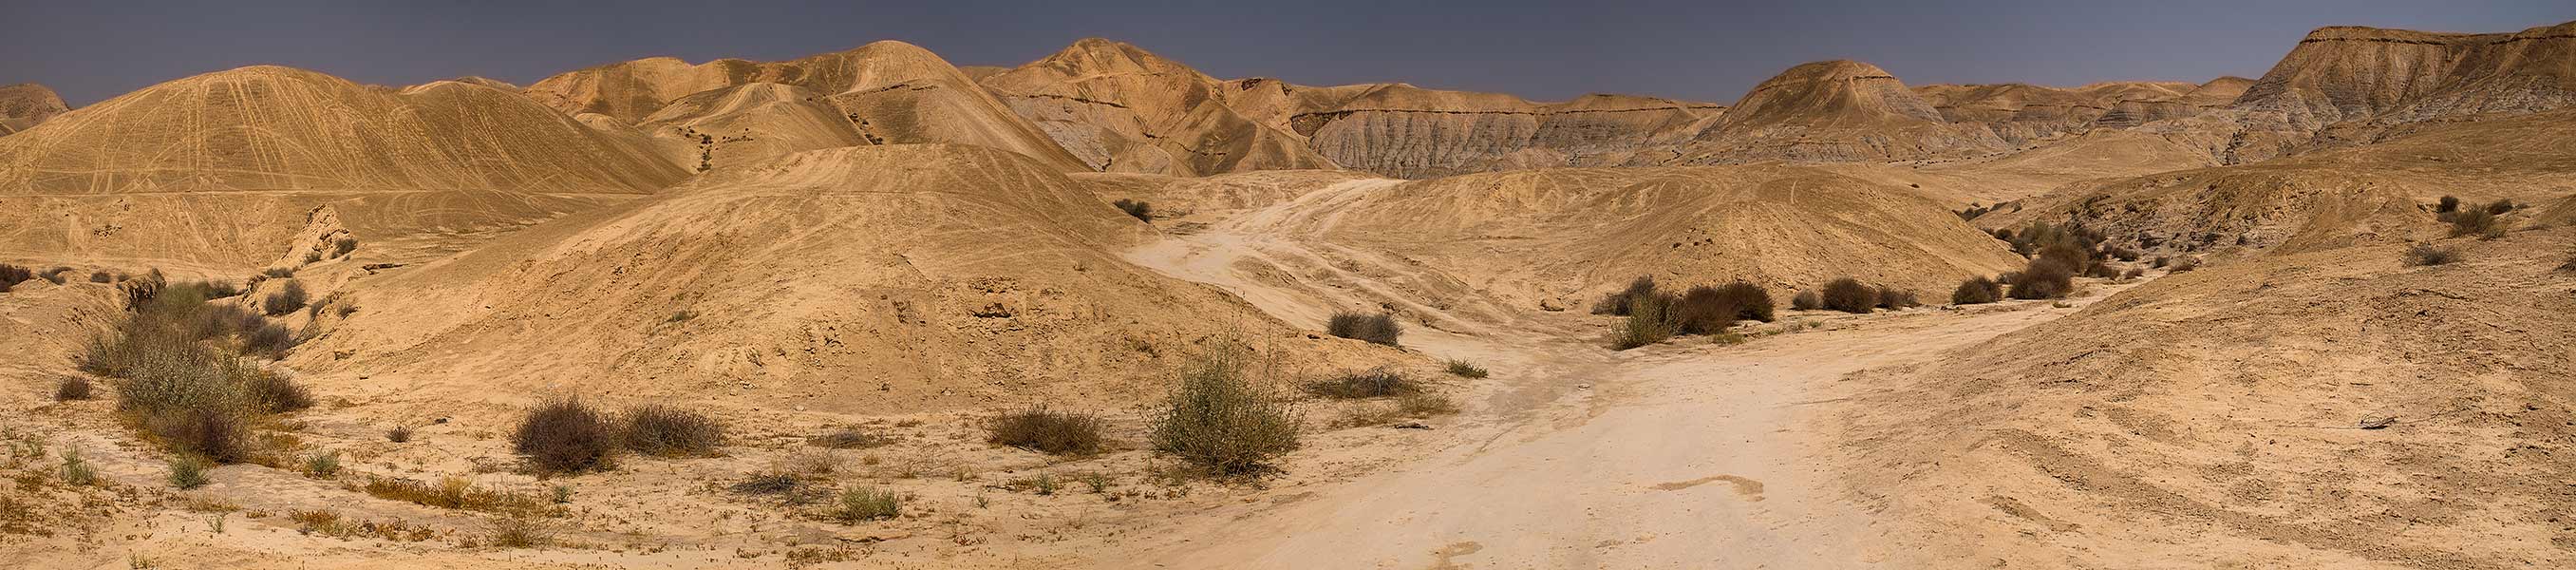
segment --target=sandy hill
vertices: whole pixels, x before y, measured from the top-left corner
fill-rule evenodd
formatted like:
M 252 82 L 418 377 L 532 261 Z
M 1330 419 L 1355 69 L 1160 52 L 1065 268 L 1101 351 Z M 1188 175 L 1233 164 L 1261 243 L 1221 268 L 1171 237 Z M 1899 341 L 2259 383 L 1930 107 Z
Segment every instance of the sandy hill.
M 1936 556 L 2020 567 L 2114 567 L 2145 559 L 2193 561 L 2194 566 L 2450 568 L 2568 567 L 2576 562 L 2565 514 L 2576 506 L 2566 487 L 2576 459 L 2556 450 L 2576 436 L 2568 417 L 2576 405 L 2576 357 L 2565 348 L 2576 342 L 2576 273 L 2551 270 L 2565 261 L 2576 236 L 2564 228 L 2487 242 L 2460 238 L 2467 261 L 2445 266 L 2401 267 L 2400 245 L 2384 245 L 2261 258 L 2157 279 L 2058 320 L 1999 337 L 1921 368 L 1879 371 L 1901 387 L 1861 398 L 1858 412 L 1843 418 L 1855 447 L 1845 467 L 1864 475 L 1850 485 L 1887 512 L 1930 528 Z M 2385 429 L 2361 429 L 2364 421 L 2391 420 Z
M 1306 97 L 1288 119 L 1292 129 L 1310 137 L 1316 149 L 1343 166 L 1404 178 L 1423 178 L 1473 172 L 1559 166 L 1614 166 L 1638 161 L 1639 153 L 1656 153 L 1654 159 L 1670 156 L 1661 150 L 1686 140 L 1725 112 L 1722 106 L 1639 96 L 1594 94 L 1559 103 L 1535 103 L 1504 94 L 1424 89 L 1400 83 L 1369 86 L 1361 89 L 1337 88 L 1322 93 L 1349 97 Z M 1283 84 L 1281 90 L 1312 90 Z
M 930 143 L 974 144 L 1022 153 L 1066 172 L 1091 170 L 1035 126 L 1022 119 L 963 72 L 927 50 L 897 41 L 879 41 L 854 49 L 776 63 L 725 59 L 694 65 L 669 57 L 650 58 L 564 73 L 536 82 L 526 92 L 567 114 L 596 113 L 637 123 L 689 95 L 756 82 L 790 85 L 808 90 L 869 138 L 891 144 Z M 806 127 L 793 123 L 779 128 L 792 131 Z
M 2070 89 L 2022 84 L 1964 85 L 1936 84 L 1913 89 L 1952 123 L 1983 123 L 2005 141 L 2018 145 L 2089 130 L 2124 104 L 2140 107 L 2153 103 L 2176 101 L 2202 86 L 2196 84 L 2165 82 L 2103 82 Z
M 68 111 L 68 107 L 60 97 L 49 88 L 39 84 L 25 83 L 0 87 L 0 136 L 25 130 L 54 116 Z
M 680 169 L 515 93 L 460 82 L 440 82 L 398 91 L 360 85 L 316 72 L 263 66 L 207 74 L 164 83 L 60 115 L 34 129 L 0 139 L 0 199 L 10 248 L 30 252 L 77 252 L 93 258 L 161 258 L 239 266 L 267 263 L 289 248 L 285 240 L 304 226 L 313 206 L 331 204 L 362 241 L 542 217 L 604 199 L 648 193 L 682 176 Z
M 1096 170 L 1182 175 L 1200 175 L 1249 170 L 1331 168 L 1335 165 L 1306 146 L 1304 139 L 1277 125 L 1256 122 L 1230 109 L 1221 91 L 1223 83 L 1184 65 L 1124 43 L 1088 37 L 1052 55 L 1008 71 L 987 76 L 980 82 Z
M 682 97 L 641 120 L 635 127 L 654 137 L 658 145 L 674 163 L 712 168 L 759 162 L 802 151 L 875 144 L 868 134 L 809 90 L 779 83 L 758 82 L 710 90 Z
M 1551 305 L 1574 308 L 1643 274 L 1682 284 L 1746 280 L 1770 287 L 1784 303 L 1790 293 L 1842 275 L 1925 292 L 1945 292 L 1965 276 L 1998 273 L 2018 266 L 2019 258 L 1936 203 L 1904 187 L 1883 185 L 1814 168 L 1772 165 L 1537 170 L 1475 174 L 1397 184 L 1332 208 L 1328 237 L 1338 243 L 1365 244 L 1448 275 L 1514 306 Z
M 2449 194 L 2479 204 L 2502 199 L 2543 206 L 2576 194 L 2576 150 L 2521 142 L 2576 137 L 2576 109 L 2466 122 L 2427 123 L 2401 126 L 2386 142 L 2311 153 L 2252 164 L 2174 171 L 2079 185 L 2027 201 L 2027 208 L 1976 220 L 1983 227 L 2005 227 L 2036 219 L 2059 221 L 2081 218 L 2121 242 L 2175 253 L 2267 249 L 2289 245 L 2288 252 L 2439 237 L 2440 229 L 2421 207 Z M 2506 217 L 2515 226 L 2530 225 L 2526 212 Z
M 1774 159 L 1798 161 L 1844 161 L 1901 159 L 1989 153 L 2008 149 L 2008 144 L 1984 128 L 1949 124 L 1936 108 L 1883 69 L 1866 63 L 1839 60 L 1799 64 L 1759 84 L 1728 110 L 1718 122 L 1682 150 L 1680 161 L 1691 163 L 1724 163 Z
M 2497 113 L 2524 113 L 2565 107 L 2576 102 L 2576 21 L 2510 33 L 2470 34 L 2437 33 L 2361 27 L 2328 27 L 2314 30 L 2233 104 L 2243 113 L 2241 142 L 2231 149 L 2239 161 L 2252 161 L 2307 147 L 2371 141 L 2380 129 L 2396 124 Z M 2312 144 L 2308 139 L 2319 130 L 2340 124 L 2346 132 L 2330 133 L 2327 140 Z
M 473 252 L 377 277 L 352 294 L 369 308 L 298 353 L 298 369 L 342 380 L 357 374 L 432 401 L 487 401 L 492 393 L 523 397 L 563 391 L 622 398 L 652 396 L 777 409 L 800 406 L 840 412 L 903 413 L 1043 402 L 1121 405 L 1135 402 L 1199 346 L 1232 333 L 1299 364 L 1353 355 L 1384 360 L 1394 353 L 1338 338 L 1309 339 L 1212 288 L 1180 282 L 1137 268 L 1107 252 L 1153 239 L 1155 231 L 1092 195 L 1052 166 L 1014 153 L 968 145 L 884 145 L 821 150 L 712 171 L 646 199 L 585 213 L 521 232 Z

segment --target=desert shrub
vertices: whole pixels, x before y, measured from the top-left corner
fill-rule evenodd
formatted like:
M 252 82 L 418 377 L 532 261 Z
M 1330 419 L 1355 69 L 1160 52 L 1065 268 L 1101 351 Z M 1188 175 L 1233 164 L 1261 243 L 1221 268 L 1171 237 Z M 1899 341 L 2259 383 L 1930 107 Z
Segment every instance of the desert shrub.
M 824 434 L 808 438 L 808 445 L 833 449 L 855 449 L 879 446 L 891 443 L 889 439 L 856 427 L 845 427 Z
M 400 443 L 404 443 L 410 441 L 414 434 L 413 429 L 408 426 L 395 426 L 395 427 L 387 429 L 384 435 L 389 442 Z
M 79 376 L 67 376 L 58 380 L 55 395 L 56 401 L 68 401 L 87 400 L 93 398 L 93 389 L 92 384 L 87 378 Z
M 620 418 L 618 441 L 629 450 L 660 457 L 710 456 L 723 441 L 722 425 L 703 414 L 663 404 L 649 404 L 626 411 Z
M 1006 413 L 986 423 L 987 442 L 1058 455 L 1087 455 L 1102 451 L 1104 440 L 1102 433 L 1104 421 L 1090 414 L 1056 411 L 1040 405 Z
M 61 285 L 67 282 L 66 274 L 73 270 L 72 268 L 59 266 L 47 270 L 39 274 L 40 277 L 55 285 Z
M 1732 325 L 1742 311 L 1714 287 L 1698 286 L 1687 290 L 1667 309 L 1670 313 L 1670 318 L 1679 334 L 1712 334 L 1723 331 Z
M 1673 336 L 1679 329 L 1674 305 L 1679 304 L 1679 298 L 1670 294 L 1657 293 L 1639 296 L 1630 300 L 1630 312 L 1613 340 L 1612 347 L 1617 350 L 1624 350 L 1661 342 Z
M 2168 267 L 2168 273 L 2179 273 L 2193 271 L 2199 266 L 2199 261 L 2192 258 L 2182 258 L 2174 261 Z
M 282 375 L 260 370 L 254 370 L 244 375 L 243 391 L 252 410 L 269 413 L 285 413 L 309 408 L 314 404 L 314 400 L 306 389 Z
M 1454 401 L 1443 395 L 1426 391 L 1398 397 L 1396 410 L 1399 414 L 1415 417 L 1423 417 L 1456 413 L 1459 409 Z
M 495 522 L 485 537 L 485 542 L 493 546 L 503 548 L 535 548 L 549 545 L 552 541 L 552 532 L 538 522 L 522 518 L 513 517 L 501 519 Z
M 1717 288 L 1718 293 L 1738 309 L 1736 318 L 1740 320 L 1752 320 L 1766 323 L 1775 321 L 1775 305 L 1766 288 L 1748 282 L 1736 281 Z
M 336 475 L 341 469 L 338 453 L 335 452 L 311 455 L 306 457 L 303 464 L 303 470 L 309 477 L 326 478 Z
M 1651 276 L 1641 276 L 1636 278 L 1622 291 L 1608 295 L 1594 305 L 1591 311 L 1594 314 L 1603 314 L 1617 316 L 1626 316 L 1630 314 L 1634 299 L 1650 296 L 1657 293 L 1657 285 Z
M 28 268 L 11 264 L 0 263 L 0 292 L 5 292 L 17 284 L 34 278 L 34 272 Z
M 1150 223 L 1152 219 L 1152 208 L 1149 202 L 1121 198 L 1114 201 L 1113 205 L 1127 214 L 1141 221 Z
M 2450 218 L 2451 228 L 2448 236 L 2459 237 L 2481 235 L 2500 227 L 2500 223 L 2494 214 L 2480 208 L 2469 208 L 2453 213 Z
M 157 297 L 159 292 L 166 286 L 166 279 L 156 268 L 149 271 L 143 276 L 137 278 L 120 280 L 119 289 L 125 306 L 129 311 L 136 310 Z
M 182 456 L 171 459 L 168 463 L 168 481 L 174 487 L 185 490 L 201 487 L 210 482 L 206 472 L 211 466 L 206 460 L 191 456 Z
M 1791 304 L 1792 308 L 1798 310 L 1816 310 L 1822 308 L 1822 297 L 1817 291 L 1807 290 L 1793 296 Z
M 1956 305 L 1964 305 L 1992 303 L 2002 299 L 2002 285 L 1994 280 L 1983 276 L 1976 276 L 1962 282 L 1954 291 L 1951 302 Z
M 2513 211 L 2516 207 L 2510 200 L 2500 199 L 2485 206 L 2485 211 L 2491 215 L 2501 215 Z
M 610 424 L 600 413 L 578 399 L 562 398 L 548 401 L 529 411 L 520 422 L 512 436 L 513 448 L 517 453 L 527 456 L 532 466 L 541 472 L 552 473 L 577 472 L 601 466 L 609 457 L 615 442 Z
M 261 303 L 269 316 L 281 316 L 302 309 L 308 301 L 307 293 L 299 281 L 287 281 L 281 290 L 272 293 Z
M 900 517 L 902 498 L 894 492 L 870 487 L 857 487 L 844 491 L 839 497 L 831 513 L 834 518 L 846 523 L 854 523 L 872 520 Z
M 2123 281 L 2134 280 L 2143 276 L 2145 272 L 2142 268 L 2131 267 L 2122 273 L 2119 279 Z
M 2015 252 L 2025 255 L 2042 252 L 2051 247 L 2063 247 L 2082 252 L 2092 252 L 2097 250 L 2103 238 L 2099 233 L 2077 224 L 2057 225 L 2042 221 L 2033 221 L 2007 239 L 2012 245 Z
M 1390 369 L 1381 368 L 1367 371 L 1345 373 L 1332 378 L 1308 382 L 1302 387 L 1309 393 L 1329 398 L 1348 399 L 1385 397 L 1417 392 L 1421 389 L 1420 385 L 1409 377 Z
M 247 459 L 251 451 L 251 435 L 247 419 L 230 409 L 199 407 L 195 408 L 175 408 L 156 411 L 142 417 L 145 430 L 151 437 L 165 446 L 184 455 L 221 463 L 233 463 Z
M 333 250 L 332 257 L 344 257 L 351 253 L 358 247 L 359 243 L 354 237 L 342 237 L 333 241 Z
M 282 279 L 294 277 L 296 272 L 294 268 L 290 267 L 270 267 L 262 270 L 259 274 L 260 278 L 271 279 Z
M 2088 277 L 2101 278 L 2115 278 L 2119 273 L 2117 269 L 2112 267 L 2108 264 L 2100 261 L 2093 261 L 2085 267 L 2084 275 Z
M 1205 356 L 1183 372 L 1153 420 L 1152 437 L 1156 449 L 1217 475 L 1246 475 L 1266 470 L 1269 461 L 1298 447 L 1298 424 L 1289 405 L 1248 378 L 1245 363 L 1233 350 L 1220 349 Z
M 1475 364 L 1461 360 L 1451 359 L 1444 363 L 1444 370 L 1452 375 L 1467 378 L 1486 378 L 1490 374 L 1487 370 Z
M 1863 284 L 1852 278 L 1839 278 L 1829 282 L 1823 287 L 1821 297 L 1822 307 L 1826 309 L 1859 314 L 1866 314 L 1879 304 L 1879 292 L 1875 289 Z
M 2048 299 L 2061 298 L 2073 291 L 2072 273 L 2063 264 L 2048 262 L 2044 259 L 2034 261 L 2012 281 L 2008 295 L 2015 299 Z
M 2457 248 L 2441 247 L 2419 243 L 2408 248 L 2404 253 L 2404 264 L 2408 266 L 2428 266 L 2443 265 L 2453 263 L 2460 259 L 2461 253 Z
M 260 326 L 246 332 L 242 338 L 243 352 L 262 356 L 275 360 L 281 360 L 302 341 L 280 324 L 272 323 L 264 323 Z
M 2444 195 L 2438 201 L 2434 211 L 2438 213 L 2448 213 L 2457 211 L 2461 203 L 2460 199 L 2454 196 Z
M 1881 288 L 1877 304 L 1878 308 L 1895 309 L 1904 309 L 1917 307 L 1921 304 L 1913 291 L 1907 290 L 1900 290 L 1892 288 Z
M 1333 315 L 1328 319 L 1327 332 L 1334 336 L 1353 339 L 1388 346 L 1396 346 L 1402 328 L 1389 313 L 1370 314 L 1355 312 L 1341 312 Z
M 109 283 L 113 281 L 113 275 L 105 271 L 94 271 L 89 277 L 89 282 L 94 283 Z
M 88 464 L 77 449 L 66 449 L 62 454 L 61 477 L 66 484 L 77 486 L 88 486 L 94 484 L 97 480 L 96 470 Z

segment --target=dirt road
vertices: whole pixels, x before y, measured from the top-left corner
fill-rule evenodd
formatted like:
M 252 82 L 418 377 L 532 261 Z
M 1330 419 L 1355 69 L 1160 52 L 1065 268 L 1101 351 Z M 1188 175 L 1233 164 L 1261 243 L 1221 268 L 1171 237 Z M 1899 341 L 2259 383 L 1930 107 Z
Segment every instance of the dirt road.
M 1312 491 L 1287 504 L 1209 513 L 1204 524 L 1173 525 L 1205 534 L 1173 536 L 1145 559 L 1102 561 L 1105 566 L 1139 567 L 1142 561 L 1177 568 L 1816 568 L 1919 566 L 1868 512 L 1844 500 L 1839 481 L 1816 453 L 1831 446 L 1800 429 L 1808 417 L 1844 393 L 1836 381 L 1853 370 L 1923 361 L 1941 352 L 2070 313 L 2073 309 L 2028 304 L 2011 310 L 1956 311 L 1928 309 L 1863 317 L 1807 313 L 1782 319 L 1826 324 L 1724 347 L 1695 337 L 1628 352 L 1609 352 L 1579 316 L 1538 314 L 1459 335 L 1434 331 L 1409 334 L 1406 345 L 1439 357 L 1491 362 L 1498 373 L 1462 416 L 1441 427 L 1453 434 L 1439 450 L 1366 476 Z M 1389 186 L 1385 181 L 1349 182 L 1135 251 L 1128 258 L 1172 275 L 1226 287 L 1290 322 L 1318 322 L 1335 307 L 1400 291 L 1365 280 L 1373 271 L 1335 272 L 1348 283 L 1316 283 L 1250 270 L 1303 257 L 1364 257 L 1318 239 L 1330 225 L 1328 207 Z

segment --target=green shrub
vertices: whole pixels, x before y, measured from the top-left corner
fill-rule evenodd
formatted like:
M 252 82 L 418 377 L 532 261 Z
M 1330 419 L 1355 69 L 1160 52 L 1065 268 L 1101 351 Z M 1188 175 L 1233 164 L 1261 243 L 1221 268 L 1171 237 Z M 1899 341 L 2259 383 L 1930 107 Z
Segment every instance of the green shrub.
M 304 459 L 303 470 L 309 477 L 326 478 L 336 475 L 341 469 L 338 452 L 310 455 Z
M 1878 291 L 1851 278 L 1839 278 L 1829 282 L 1823 287 L 1821 296 L 1823 308 L 1849 313 L 1862 314 L 1870 313 L 1880 302 L 1880 295 Z
M 627 448 L 644 454 L 662 457 L 710 456 L 723 441 L 723 429 L 719 423 L 701 414 L 669 405 L 649 404 L 628 411 L 621 418 L 619 440 Z
M 182 490 L 195 489 L 211 482 L 206 473 L 211 466 L 205 460 L 191 456 L 181 456 L 168 461 L 169 474 L 168 479 L 171 485 Z
M 1246 475 L 1267 471 L 1269 461 L 1298 447 L 1299 427 L 1289 404 L 1250 380 L 1240 356 L 1230 347 L 1210 352 L 1184 371 L 1153 419 L 1152 438 L 1156 449 L 1216 475 Z
M 1659 343 L 1673 336 L 1680 329 L 1674 309 L 1679 300 L 1676 296 L 1661 293 L 1641 296 L 1631 300 L 1630 312 L 1611 344 L 1615 350 L 1624 350 Z
M 1006 413 L 986 423 L 987 442 L 1058 455 L 1087 455 L 1100 452 L 1103 448 L 1104 439 L 1101 433 L 1105 424 L 1100 418 L 1089 414 L 1054 411 L 1042 405 Z
M 1390 313 L 1370 314 L 1351 312 L 1341 312 L 1330 316 L 1327 325 L 1327 332 L 1333 336 L 1354 339 L 1387 346 L 1397 346 L 1401 328 Z
M 2003 297 L 2002 285 L 1994 280 L 1983 276 L 1976 276 L 1962 282 L 1954 291 L 1951 302 L 1955 305 L 1964 305 L 1994 303 Z
M 857 487 L 843 491 L 832 512 L 833 517 L 845 523 L 854 523 L 872 520 L 897 518 L 900 514 L 902 498 L 894 492 L 868 487 Z
M 602 466 L 609 457 L 614 447 L 612 428 L 602 415 L 578 399 L 562 398 L 548 401 L 531 410 L 522 419 L 512 436 L 513 448 L 517 453 L 527 456 L 532 466 L 543 473 L 562 473 L 577 472 Z
M 1421 388 L 1414 380 L 1396 371 L 1381 368 L 1367 371 L 1347 373 L 1328 379 L 1309 382 L 1303 387 L 1307 392 L 1320 396 L 1343 399 L 1372 398 L 1385 397 L 1418 392 Z
M 308 301 L 307 293 L 299 281 L 287 281 L 281 290 L 271 293 L 261 304 L 269 316 L 283 316 L 302 309 Z
M 61 477 L 66 484 L 77 486 L 88 486 L 97 482 L 98 478 L 95 470 L 87 463 L 76 448 L 63 451 L 62 456 Z

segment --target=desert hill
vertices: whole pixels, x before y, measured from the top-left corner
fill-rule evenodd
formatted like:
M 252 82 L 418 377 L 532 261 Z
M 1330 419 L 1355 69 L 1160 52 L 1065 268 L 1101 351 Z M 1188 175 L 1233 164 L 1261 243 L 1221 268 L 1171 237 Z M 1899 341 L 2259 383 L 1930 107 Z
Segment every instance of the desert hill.
M 896 41 L 879 41 L 854 49 L 776 63 L 726 59 L 693 65 L 674 58 L 658 57 L 607 65 L 551 76 L 528 87 L 528 94 L 568 114 L 595 113 L 637 123 L 690 95 L 752 83 L 774 83 L 804 88 L 871 140 L 889 144 L 934 143 L 976 144 L 1024 154 L 1067 172 L 1090 170 L 1089 166 L 1059 146 L 1037 127 L 1020 117 L 964 73 L 926 49 Z M 778 127 L 786 137 L 810 127 L 799 120 Z M 759 139 L 764 129 L 748 128 L 749 136 Z
M 2474 568 L 2559 567 L 2576 563 L 2564 514 L 2576 505 L 2564 486 L 2576 460 L 2551 451 L 2570 439 L 2576 362 L 2565 348 L 2576 341 L 2575 273 L 2553 270 L 2576 244 L 2564 229 L 2483 241 L 2460 239 L 2466 262 L 2405 268 L 2399 245 L 2377 245 L 2264 257 L 2156 279 L 2062 319 L 2010 333 L 1923 367 L 1885 370 L 1853 379 L 1877 388 L 1840 419 L 1855 442 L 1846 467 L 1865 475 L 1851 484 L 1872 503 L 1923 523 L 1939 557 L 2038 567 L 2116 566 L 2139 559 L 2186 560 L 2209 566 Z
M 512 92 L 458 82 L 441 82 L 395 91 L 301 70 L 263 66 L 212 73 L 160 84 L 58 116 L 38 127 L 0 139 L 0 197 L 9 247 L 20 252 L 190 261 L 237 267 L 262 265 L 283 255 L 289 237 L 312 221 L 312 208 L 328 204 L 363 241 L 529 220 L 652 191 L 682 176 L 680 169 Z
M 2069 89 L 2023 84 L 1965 85 L 1936 84 L 1918 87 L 1913 90 L 1939 111 L 1944 120 L 1957 123 L 1982 123 L 2011 144 L 2019 145 L 2086 131 L 2125 106 L 2141 110 L 2155 104 L 2176 102 L 2203 86 L 2194 84 L 2163 82 L 2104 82 Z M 2124 115 L 2111 122 L 2133 125 L 2144 120 Z
M 1128 44 L 1089 37 L 1049 56 L 1014 69 L 981 77 L 980 82 L 1065 147 L 1099 170 L 1188 176 L 1261 169 L 1315 169 L 1335 166 L 1279 125 L 1255 122 L 1227 106 L 1222 81 Z
M 57 94 L 43 85 L 31 83 L 0 86 L 0 136 L 22 131 L 68 110 L 67 106 Z
M 868 134 L 810 91 L 790 85 L 758 82 L 700 92 L 682 97 L 641 120 L 635 127 L 649 134 L 668 157 L 676 163 L 713 168 L 758 162 L 803 151 L 875 144 Z
M 968 145 L 884 145 L 821 150 L 713 170 L 654 196 L 524 231 L 470 253 L 380 277 L 352 294 L 369 309 L 314 342 L 294 364 L 315 374 L 400 378 L 424 397 L 472 400 L 489 391 L 532 396 L 558 389 L 621 397 L 670 396 L 757 407 L 888 413 L 1054 402 L 1129 402 L 1199 346 L 1231 334 L 1278 352 L 1291 365 L 1333 354 L 1386 361 L 1393 353 L 1341 338 L 1308 339 L 1217 290 L 1142 271 L 1108 253 L 1155 237 L 1154 230 L 1096 198 L 1050 165 L 1012 153 Z
M 1861 62 L 1837 60 L 1808 63 L 1790 68 L 1754 87 L 1714 125 L 1682 149 L 1679 161 L 1694 164 L 1743 162 L 1772 159 L 1799 161 L 1849 161 L 1903 159 L 1994 153 L 2010 147 L 1988 129 L 1948 123 L 1936 108 L 1883 69 Z
M 1648 97 L 1594 94 L 1559 103 L 1533 103 L 1511 95 L 1424 89 L 1401 83 L 1370 87 L 1336 104 L 1307 108 L 1289 116 L 1291 127 L 1309 136 L 1317 149 L 1344 166 L 1408 179 L 1487 171 L 1566 166 L 1615 166 L 1643 160 L 1639 154 L 1658 159 L 1670 156 L 1666 149 L 1698 132 L 1724 112 L 1721 106 Z
M 2491 114 L 2515 114 L 2562 108 L 2576 102 L 2576 21 L 2510 33 L 2460 34 L 2345 26 L 2320 28 L 2309 34 L 2232 105 L 2244 116 L 2237 121 L 2243 131 L 2227 150 L 2235 162 L 2248 162 L 2307 149 L 2370 142 L 2390 126 L 2423 121 L 2456 119 Z

